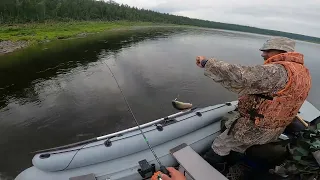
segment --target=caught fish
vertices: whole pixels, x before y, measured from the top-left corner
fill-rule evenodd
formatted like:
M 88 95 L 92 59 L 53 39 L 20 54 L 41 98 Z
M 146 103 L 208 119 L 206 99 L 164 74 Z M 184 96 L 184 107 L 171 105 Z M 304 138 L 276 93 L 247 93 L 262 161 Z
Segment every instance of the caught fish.
M 175 109 L 180 110 L 184 110 L 192 108 L 192 104 L 188 103 L 180 102 L 182 101 L 177 101 L 177 97 L 176 99 L 172 101 L 172 104 Z

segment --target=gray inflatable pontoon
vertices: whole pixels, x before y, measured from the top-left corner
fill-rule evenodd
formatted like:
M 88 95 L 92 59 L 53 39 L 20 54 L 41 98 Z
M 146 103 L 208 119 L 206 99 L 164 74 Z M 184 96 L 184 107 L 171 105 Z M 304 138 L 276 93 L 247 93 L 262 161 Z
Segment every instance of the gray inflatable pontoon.
M 32 161 L 34 166 L 27 169 L 17 176 L 15 180 L 68 180 L 77 177 L 90 174 L 98 180 L 124 180 L 143 179 L 138 171 L 141 168 L 139 162 L 143 160 L 155 165 L 157 171 L 159 166 L 149 149 L 137 126 L 129 129 L 75 144 L 51 149 L 38 152 L 34 157 Z M 172 156 L 169 151 L 173 148 L 185 143 L 198 153 L 200 153 L 209 148 L 214 138 L 220 134 L 220 121 L 222 117 L 236 109 L 237 101 L 234 102 L 185 111 L 141 125 L 142 130 L 162 163 L 165 166 L 174 166 L 178 165 L 177 161 Z M 305 121 L 310 122 L 319 117 L 320 113 L 313 105 L 306 101 L 300 111 L 300 115 Z

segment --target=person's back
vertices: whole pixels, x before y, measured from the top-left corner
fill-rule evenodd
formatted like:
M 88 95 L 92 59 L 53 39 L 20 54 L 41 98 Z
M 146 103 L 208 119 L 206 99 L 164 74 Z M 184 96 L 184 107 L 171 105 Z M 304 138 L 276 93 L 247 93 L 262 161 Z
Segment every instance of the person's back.
M 287 80 L 284 88 L 275 92 L 271 92 L 260 94 L 251 94 L 240 96 L 238 106 L 239 112 L 244 121 L 251 121 L 249 122 L 239 122 L 235 125 L 235 129 L 233 130 L 235 138 L 242 140 L 240 136 L 243 136 L 243 125 L 252 123 L 261 129 L 268 129 L 274 130 L 278 129 L 281 134 L 285 127 L 290 124 L 297 114 L 300 108 L 306 99 L 311 87 L 311 78 L 308 70 L 304 66 L 303 55 L 299 53 L 283 53 L 273 56 L 264 63 L 269 65 L 278 64 L 283 66 L 287 73 Z
M 276 55 L 268 59 L 264 64 L 278 64 L 283 65 L 287 72 L 287 82 L 284 88 L 277 92 L 273 92 L 261 94 L 246 95 L 239 97 L 239 111 L 242 116 L 254 120 L 256 125 L 260 127 L 267 128 L 271 128 L 284 127 L 291 123 L 297 113 L 308 95 L 311 85 L 311 78 L 308 70 L 304 66 L 303 55 L 299 53 L 281 53 L 283 54 Z
M 227 130 L 217 137 L 213 143 L 212 148 L 214 152 L 209 152 L 205 158 L 213 164 L 222 161 L 221 156 L 226 156 L 232 151 L 243 153 L 248 148 L 253 145 L 264 144 L 277 139 L 284 130 L 287 125 L 291 123 L 294 118 L 307 97 L 311 87 L 311 78 L 308 70 L 304 65 L 303 55 L 294 51 L 295 43 L 293 40 L 281 37 L 276 37 L 267 41 L 260 50 L 265 61 L 264 65 L 248 66 L 234 65 L 212 59 L 208 60 L 201 56 L 196 59 L 197 65 L 205 69 L 205 75 L 211 78 L 222 85 L 229 90 L 239 94 L 238 113 L 233 119 L 226 123 Z

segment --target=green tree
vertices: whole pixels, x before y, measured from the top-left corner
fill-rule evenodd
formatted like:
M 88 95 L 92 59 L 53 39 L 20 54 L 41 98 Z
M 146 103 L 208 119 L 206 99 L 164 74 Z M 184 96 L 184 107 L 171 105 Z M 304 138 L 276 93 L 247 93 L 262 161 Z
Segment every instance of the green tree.
M 285 36 L 291 38 L 316 42 L 320 43 L 320 38 L 313 37 L 289 33 L 263 29 L 237 25 L 202 20 L 173 15 L 166 13 L 161 13 L 149 10 L 132 7 L 122 4 L 121 5 L 111 0 L 107 1 L 99 0 L 0 0 L 0 24 L 20 23 L 37 22 L 42 22 L 48 20 L 58 21 L 81 20 L 91 20 L 114 21 L 119 20 L 138 21 L 142 21 L 174 24 L 183 25 L 190 25 L 202 27 L 222 29 L 240 31 L 263 34 Z

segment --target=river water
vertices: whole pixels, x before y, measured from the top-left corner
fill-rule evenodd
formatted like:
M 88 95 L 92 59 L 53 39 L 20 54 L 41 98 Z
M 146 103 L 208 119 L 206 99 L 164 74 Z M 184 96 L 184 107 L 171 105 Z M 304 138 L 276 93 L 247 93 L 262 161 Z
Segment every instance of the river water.
M 119 90 L 106 64 L 111 67 L 135 114 L 141 124 L 176 112 L 171 106 L 171 100 L 179 96 L 180 100 L 190 102 L 199 107 L 235 100 L 237 95 L 226 90 L 218 84 L 204 76 L 203 71 L 195 65 L 195 57 L 199 55 L 218 58 L 227 62 L 248 65 L 261 64 L 263 61 L 258 50 L 268 36 L 208 29 L 186 29 L 156 28 L 114 32 L 89 38 L 55 42 L 39 46 L 13 54 L 0 57 L 0 179 L 12 179 L 20 172 L 31 165 L 32 151 L 67 144 L 121 130 L 135 125 L 120 94 Z M 297 51 L 304 53 L 306 64 L 310 70 L 313 78 L 313 87 L 307 99 L 320 109 L 320 97 L 318 91 L 320 84 L 320 72 L 317 68 L 320 64 L 318 56 L 320 45 L 298 41 L 297 46 Z

